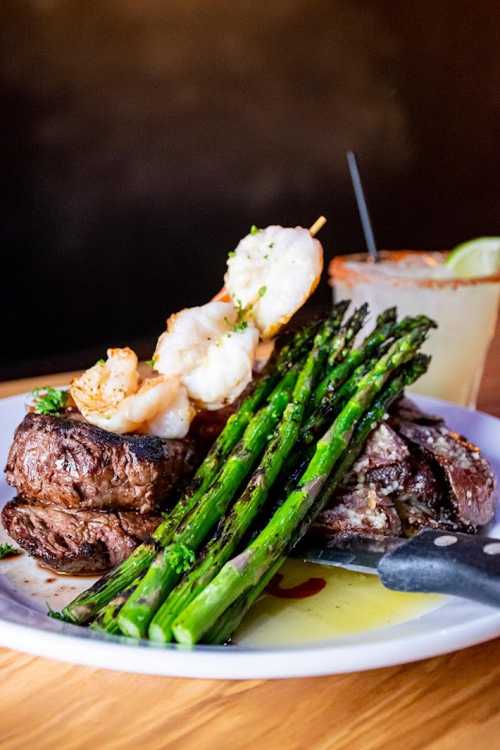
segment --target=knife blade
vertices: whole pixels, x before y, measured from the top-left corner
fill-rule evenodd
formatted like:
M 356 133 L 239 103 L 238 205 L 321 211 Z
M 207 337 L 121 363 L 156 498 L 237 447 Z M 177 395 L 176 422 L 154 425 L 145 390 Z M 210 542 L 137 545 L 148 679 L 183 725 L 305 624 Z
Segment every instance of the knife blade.
M 351 536 L 342 541 L 328 542 L 323 543 L 317 539 L 303 540 L 293 552 L 292 557 L 316 564 L 340 567 L 379 575 L 382 584 L 391 590 L 426 593 L 438 593 L 457 596 L 500 608 L 500 539 L 432 529 L 424 529 L 410 539 L 389 537 L 374 539 L 361 536 Z
M 348 537 L 331 542 L 321 543 L 321 540 L 305 540 L 293 551 L 292 557 L 311 563 L 328 566 L 340 567 L 358 572 L 378 575 L 378 564 L 384 555 L 406 542 L 405 538 L 387 537 L 374 539 L 360 535 L 351 535 Z

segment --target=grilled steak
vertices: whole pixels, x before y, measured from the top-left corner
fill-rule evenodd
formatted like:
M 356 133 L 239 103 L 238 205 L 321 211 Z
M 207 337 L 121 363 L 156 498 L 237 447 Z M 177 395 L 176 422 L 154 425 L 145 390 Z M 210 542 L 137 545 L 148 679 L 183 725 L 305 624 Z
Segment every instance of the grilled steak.
M 98 574 L 123 561 L 141 541 L 146 541 L 161 519 L 157 516 L 146 516 L 132 512 L 117 512 L 76 511 L 30 501 L 18 497 L 7 503 L 2 512 L 3 525 L 11 537 L 25 550 L 45 565 L 57 571 L 72 574 Z
M 326 509 L 319 517 L 315 525 L 314 532 L 332 536 L 344 537 L 355 534 L 369 536 L 400 535 L 402 531 L 401 521 L 390 495 L 396 492 L 400 492 L 411 473 L 409 464 L 410 452 L 404 441 L 386 424 L 382 424 L 370 435 L 363 452 L 334 498 L 331 508 Z
M 330 507 L 320 514 L 311 533 L 341 538 L 356 534 L 373 537 L 389 535 L 411 535 L 425 527 L 433 527 L 474 532 L 491 521 L 494 514 L 495 501 L 494 496 L 495 482 L 493 473 L 477 447 L 446 428 L 441 419 L 423 413 L 411 402 L 404 398 L 391 412 L 389 423 L 382 423 L 370 436 L 363 452 L 334 498 Z
M 81 510 L 103 510 L 136 511 L 149 514 L 158 510 L 178 480 L 193 471 L 196 453 L 192 440 L 165 440 L 149 436 L 125 436 L 105 431 L 86 422 L 72 419 L 29 413 L 17 428 L 7 461 L 6 472 L 7 481 L 16 488 L 18 494 L 33 501 Z
M 397 511 L 392 501 L 386 496 L 377 492 L 374 487 L 364 485 L 341 493 L 336 496 L 334 505 L 322 513 L 315 525 L 314 534 L 321 533 L 330 537 L 334 536 L 342 538 L 357 534 L 370 537 L 387 536 L 385 535 L 398 536 L 402 534 L 402 525 Z

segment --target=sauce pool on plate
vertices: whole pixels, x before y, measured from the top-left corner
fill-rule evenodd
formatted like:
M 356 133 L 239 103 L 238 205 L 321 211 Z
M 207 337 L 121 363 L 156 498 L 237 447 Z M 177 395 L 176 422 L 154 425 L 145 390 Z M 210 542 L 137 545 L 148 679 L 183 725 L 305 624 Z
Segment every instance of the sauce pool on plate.
M 275 577 L 266 592 L 254 606 L 235 635 L 234 644 L 259 647 L 296 645 L 352 635 L 365 631 L 394 625 L 419 616 L 439 605 L 444 598 L 436 595 L 412 594 L 391 591 L 383 587 L 377 576 L 350 571 L 288 560 L 280 572 L 281 578 Z

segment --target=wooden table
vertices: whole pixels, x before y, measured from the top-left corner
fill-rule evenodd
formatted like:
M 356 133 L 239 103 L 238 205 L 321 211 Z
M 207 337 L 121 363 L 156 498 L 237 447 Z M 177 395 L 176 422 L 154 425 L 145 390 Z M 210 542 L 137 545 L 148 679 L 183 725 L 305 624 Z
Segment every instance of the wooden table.
M 402 750 L 493 750 L 500 747 L 500 639 L 457 653 L 413 664 L 356 674 L 299 680 L 230 682 L 177 679 L 133 675 L 67 665 L 0 648 L 0 750 L 53 750 L 134 748 L 144 750 L 172 748 L 176 750 L 237 750 L 261 748 L 268 750 Z M 500 416 L 500 338 L 497 334 L 483 383 L 480 407 Z M 0 384 L 0 397 L 30 389 L 37 380 Z M 44 384 L 67 382 L 67 374 L 42 379 Z

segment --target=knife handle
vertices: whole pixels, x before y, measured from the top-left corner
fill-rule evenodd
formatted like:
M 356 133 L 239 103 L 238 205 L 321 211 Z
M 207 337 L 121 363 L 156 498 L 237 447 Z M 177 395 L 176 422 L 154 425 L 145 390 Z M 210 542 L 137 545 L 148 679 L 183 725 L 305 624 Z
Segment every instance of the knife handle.
M 467 534 L 426 529 L 407 542 L 383 556 L 378 565 L 378 569 L 382 583 L 388 588 L 400 591 L 438 593 L 453 595 L 477 601 L 491 606 L 500 607 L 500 540 Z

